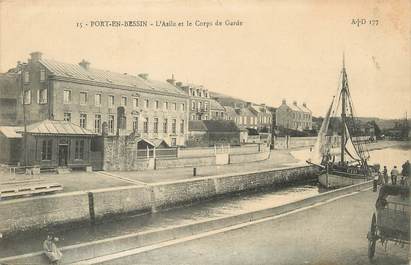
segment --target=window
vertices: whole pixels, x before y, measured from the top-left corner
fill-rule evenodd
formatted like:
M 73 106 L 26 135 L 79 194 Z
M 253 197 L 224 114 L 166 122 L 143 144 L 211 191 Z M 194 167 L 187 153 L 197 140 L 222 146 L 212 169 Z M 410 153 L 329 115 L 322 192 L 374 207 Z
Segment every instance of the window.
M 42 160 L 51 160 L 52 156 L 52 141 L 51 139 L 49 140 L 43 140 L 42 147 Z
M 163 132 L 166 133 L 168 132 L 168 119 L 164 119 L 163 124 Z
M 163 106 L 166 111 L 168 108 L 168 102 L 164 102 Z
M 149 101 L 147 98 L 144 102 L 144 107 L 147 108 L 149 107 Z
M 133 108 L 138 108 L 139 102 L 138 103 L 138 98 L 133 98 Z
M 38 98 L 39 104 L 44 104 L 48 102 L 48 98 L 47 89 L 41 89 L 39 92 L 39 100 Z
M 185 104 L 183 102 L 181 105 L 181 111 L 185 111 Z
M 159 107 L 159 102 L 157 99 L 155 102 L 155 108 L 158 109 Z
M 71 91 L 69 90 L 64 90 L 63 93 L 64 100 L 64 104 L 70 104 L 72 99 L 71 95 Z
M 73 158 L 78 159 L 84 159 L 84 140 L 76 140 L 75 143 L 75 157 Z
M 176 138 L 171 138 L 171 146 L 175 146 L 177 145 L 176 141 L 177 143 Z
M 108 107 L 110 108 L 114 108 L 115 102 L 115 97 L 113 95 L 109 95 L 108 98 Z
M 86 105 L 88 100 L 88 97 L 87 92 L 80 92 L 80 104 L 82 105 Z
M 30 73 L 26 71 L 25 73 L 24 71 L 24 83 L 29 83 L 30 81 Z
M 173 110 L 177 110 L 177 104 L 175 103 L 173 103 Z
M 100 114 L 96 114 L 95 116 L 95 120 L 94 127 L 96 133 L 100 133 L 101 131 L 101 116 Z
M 191 104 L 191 109 L 194 110 L 195 110 L 195 101 L 192 101 Z
M 193 88 L 192 92 L 192 96 L 195 96 L 195 90 Z
M 72 122 L 71 121 L 71 113 L 64 113 L 64 121 Z
M 180 123 L 180 133 L 184 133 L 184 124 L 185 126 L 184 120 L 181 120 Z
M 40 80 L 41 82 L 45 81 L 46 77 L 46 74 L 45 69 L 41 69 L 40 72 Z
M 206 110 L 207 112 L 208 108 L 208 102 L 204 102 L 204 110 Z
M 108 118 L 108 125 L 109 133 L 113 134 L 114 132 L 114 115 L 109 115 Z
M 123 96 L 121 99 L 121 106 L 125 106 L 123 107 L 127 106 L 127 97 Z
M 95 106 L 101 106 L 101 94 L 96 94 L 95 97 Z
M 172 122 L 172 133 L 175 134 L 176 132 L 176 119 L 173 119 Z
M 148 118 L 145 118 L 144 121 L 143 125 L 143 129 L 144 133 L 148 133 Z
M 86 128 L 87 124 L 87 114 L 81 113 L 80 116 L 80 127 L 82 128 Z
M 133 131 L 137 132 L 138 130 L 138 118 L 139 117 L 135 116 L 133 118 Z
M 154 133 L 158 133 L 158 118 L 154 118 Z
M 208 120 L 208 115 L 205 115 L 205 116 L 204 120 Z
M 31 90 L 28 90 L 24 91 L 24 93 L 23 100 L 25 105 L 30 104 L 31 104 Z
M 196 120 L 196 115 L 194 113 L 192 116 L 192 120 Z

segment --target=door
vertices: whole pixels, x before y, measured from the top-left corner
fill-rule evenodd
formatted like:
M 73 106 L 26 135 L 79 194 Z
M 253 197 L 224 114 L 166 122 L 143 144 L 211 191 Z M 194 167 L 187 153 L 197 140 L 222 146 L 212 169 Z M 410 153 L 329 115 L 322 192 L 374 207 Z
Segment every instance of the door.
M 59 163 L 59 166 L 63 166 L 63 167 L 67 166 L 68 154 L 68 145 L 59 145 L 59 155 L 58 159 Z

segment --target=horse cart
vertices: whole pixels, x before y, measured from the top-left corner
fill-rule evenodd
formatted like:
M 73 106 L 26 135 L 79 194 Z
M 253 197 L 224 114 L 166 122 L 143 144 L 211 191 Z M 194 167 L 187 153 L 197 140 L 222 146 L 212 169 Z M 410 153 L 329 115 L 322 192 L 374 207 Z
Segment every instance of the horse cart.
M 387 246 L 387 242 L 393 242 L 402 246 L 406 244 L 410 244 L 410 199 L 409 194 L 410 190 L 410 186 L 394 185 L 383 185 L 380 189 L 378 198 L 376 204 L 376 210 L 372 217 L 370 229 L 367 235 L 368 241 L 368 258 L 373 259 L 375 252 L 376 242 L 380 239 L 381 244 Z

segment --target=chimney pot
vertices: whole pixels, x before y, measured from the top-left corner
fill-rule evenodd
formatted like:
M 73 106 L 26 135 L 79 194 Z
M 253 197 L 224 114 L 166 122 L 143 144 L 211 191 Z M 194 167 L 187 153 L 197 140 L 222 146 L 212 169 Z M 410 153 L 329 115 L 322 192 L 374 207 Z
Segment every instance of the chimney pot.
M 303 102 L 303 106 L 306 107 L 306 102 Z
M 180 87 L 182 86 L 182 82 L 176 82 L 176 84 L 179 88 Z
M 285 106 L 286 102 L 286 99 L 283 99 L 282 101 L 282 105 L 283 103 Z
M 31 60 L 35 62 L 39 61 L 42 57 L 42 53 L 38 51 L 30 53 L 31 59 Z
M 293 103 L 296 107 L 297 105 L 297 101 L 293 101 Z
M 80 66 L 87 70 L 89 69 L 90 64 L 91 63 L 83 59 L 79 64 Z

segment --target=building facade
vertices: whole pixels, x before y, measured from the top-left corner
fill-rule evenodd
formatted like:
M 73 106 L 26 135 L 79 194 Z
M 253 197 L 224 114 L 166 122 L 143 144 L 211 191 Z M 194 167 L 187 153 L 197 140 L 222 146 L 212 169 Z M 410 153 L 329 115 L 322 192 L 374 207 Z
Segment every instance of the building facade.
M 213 99 L 210 99 L 210 105 L 211 119 L 214 120 L 227 120 L 228 118 L 226 114 L 226 110 L 225 109 L 220 103 Z
M 287 104 L 286 100 L 283 100 L 281 105 L 276 109 L 276 126 L 286 128 L 284 129 L 289 129 L 301 131 L 306 130 L 312 130 L 312 113 L 304 102 L 300 107 L 295 100 L 292 104 Z
M 187 146 L 198 146 L 207 147 L 217 145 L 240 145 L 240 130 L 233 121 L 221 120 L 196 120 L 189 122 L 189 133 L 187 141 Z
M 272 120 L 272 115 L 268 108 L 265 104 L 250 104 L 250 109 L 256 116 L 257 114 L 257 130 L 260 132 L 267 132 L 265 133 L 271 132 Z
M 189 120 L 211 120 L 211 102 L 210 95 L 208 89 L 207 89 L 200 85 L 190 84 L 185 84 L 181 82 L 177 82 L 173 78 L 166 80 L 171 84 L 176 86 L 189 98 L 188 109 Z
M 43 59 L 41 52 L 33 52 L 27 64 L 22 65 L 22 71 L 19 85 L 23 91 L 23 99 L 27 124 L 47 119 L 69 121 L 74 124 L 98 134 L 102 134 L 103 124 L 108 131 L 108 135 L 137 133 L 142 137 L 152 139 L 164 139 L 170 146 L 185 145 L 185 134 L 188 129 L 188 96 L 178 88 L 167 82 L 163 82 L 150 79 L 147 74 L 134 75 L 117 73 L 91 68 L 89 62 L 83 61 L 78 64 L 71 64 L 59 62 L 53 60 Z
M 251 110 L 249 105 L 245 106 L 243 106 L 239 108 L 235 108 L 235 110 L 238 116 L 237 117 L 237 121 L 236 123 L 240 130 L 249 128 L 256 129 L 258 128 L 258 117 L 256 113 L 255 113 Z

